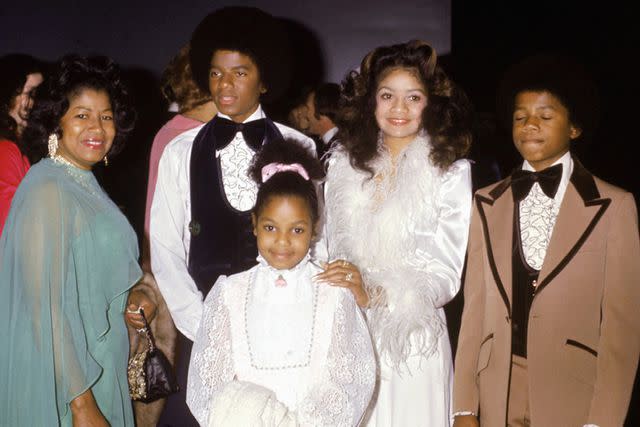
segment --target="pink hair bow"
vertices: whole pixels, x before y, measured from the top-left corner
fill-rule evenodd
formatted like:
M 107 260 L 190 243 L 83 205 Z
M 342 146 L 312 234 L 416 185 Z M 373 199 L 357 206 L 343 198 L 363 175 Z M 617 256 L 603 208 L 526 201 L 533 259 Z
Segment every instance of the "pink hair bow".
M 302 177 L 306 180 L 309 180 L 309 176 L 307 172 L 301 164 L 297 163 L 290 164 L 276 163 L 271 163 L 264 166 L 261 171 L 263 184 L 275 174 L 281 172 L 290 171 L 298 173 Z

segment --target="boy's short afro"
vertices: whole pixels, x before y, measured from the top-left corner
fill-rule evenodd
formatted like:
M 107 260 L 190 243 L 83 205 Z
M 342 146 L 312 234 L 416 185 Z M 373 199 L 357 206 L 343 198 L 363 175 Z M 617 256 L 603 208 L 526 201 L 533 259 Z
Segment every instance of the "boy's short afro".
M 580 64 L 570 57 L 554 53 L 545 53 L 528 57 L 509 68 L 505 74 L 498 90 L 498 115 L 506 128 L 511 129 L 512 118 L 515 98 L 518 93 L 525 91 L 541 92 L 546 91 L 556 96 L 569 112 L 569 117 L 572 123 L 581 129 L 583 134 L 590 134 L 595 130 L 598 117 L 598 98 L 596 86 L 589 72 Z

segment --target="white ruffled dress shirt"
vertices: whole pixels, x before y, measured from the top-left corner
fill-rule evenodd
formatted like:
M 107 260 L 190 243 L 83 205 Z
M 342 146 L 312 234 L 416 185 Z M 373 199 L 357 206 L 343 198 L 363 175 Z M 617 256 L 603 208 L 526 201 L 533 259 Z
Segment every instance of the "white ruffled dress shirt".
M 526 262 L 533 268 L 537 270 L 541 269 L 552 234 L 562 200 L 566 191 L 573 168 L 573 161 L 569 152 L 568 152 L 551 165 L 563 164 L 562 174 L 558 189 L 554 198 L 546 196 L 537 182 L 532 186 L 529 194 L 519 203 L 520 229 L 522 247 Z M 531 165 L 525 159 L 522 170 L 535 171 Z
M 172 140 L 165 149 L 159 163 L 158 178 L 150 214 L 150 238 L 152 271 L 169 309 L 176 326 L 187 338 L 193 340 L 201 319 L 203 297 L 187 270 L 191 235 L 188 228 L 191 218 L 190 173 L 190 159 L 193 142 L 203 125 L 180 134 Z M 241 211 L 248 211 L 253 207 L 257 190 L 256 185 L 246 173 L 254 154 L 244 141 L 242 134 L 238 132 L 231 143 L 215 154 L 220 156 L 223 182 L 225 194 L 232 206 Z M 315 155 L 315 142 L 296 130 L 278 123 L 274 123 L 284 138 L 291 138 L 300 142 Z M 259 107 L 245 122 L 266 118 L 263 109 Z M 213 191 L 217 191 L 218 183 L 211 183 Z

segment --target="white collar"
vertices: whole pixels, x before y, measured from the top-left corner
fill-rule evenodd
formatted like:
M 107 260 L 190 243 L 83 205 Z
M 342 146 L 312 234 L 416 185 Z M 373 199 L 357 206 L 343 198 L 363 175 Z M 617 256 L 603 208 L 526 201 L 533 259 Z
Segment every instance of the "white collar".
M 256 110 L 248 117 L 242 122 L 245 123 L 261 119 L 266 117 L 262 108 L 260 104 L 258 104 L 258 106 Z M 218 112 L 217 115 L 223 118 L 227 119 L 232 120 L 230 116 Z
M 337 127 L 333 127 L 322 135 L 321 138 L 325 144 L 328 144 L 333 137 L 338 131 L 338 129 Z
M 274 298 L 282 302 L 289 301 L 294 301 L 310 291 L 309 285 L 311 276 L 307 267 L 310 267 L 309 262 L 310 256 L 309 252 L 297 265 L 290 269 L 279 270 L 269 265 L 265 259 L 259 254 L 256 260 L 260 263 L 257 267 L 255 279 L 255 292 L 261 299 L 268 298 Z M 285 286 L 282 287 L 275 285 L 279 279 L 284 279 Z
M 260 269 L 267 271 L 276 276 L 285 274 L 296 273 L 303 269 L 306 266 L 310 259 L 310 253 L 308 252 L 299 263 L 292 268 L 283 270 L 277 269 L 268 264 L 267 260 L 263 256 L 259 254 L 256 259 L 258 261 Z
M 569 184 L 569 182 L 573 169 L 574 163 L 569 150 L 563 156 L 554 162 L 551 166 L 559 164 L 563 164 L 562 175 L 554 200 L 558 203 L 562 201 L 565 192 Z M 535 171 L 535 170 L 528 161 L 524 160 L 522 167 L 523 170 L 531 171 Z

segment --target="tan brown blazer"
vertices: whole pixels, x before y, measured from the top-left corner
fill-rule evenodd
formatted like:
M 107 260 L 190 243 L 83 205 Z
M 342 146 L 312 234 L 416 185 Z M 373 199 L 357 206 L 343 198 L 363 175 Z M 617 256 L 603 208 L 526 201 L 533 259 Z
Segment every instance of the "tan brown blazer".
M 590 423 L 603 427 L 622 426 L 627 412 L 640 352 L 640 241 L 636 206 L 632 195 L 593 176 L 574 157 L 574 169 L 561 206 L 543 265 L 529 315 L 527 347 L 531 420 L 534 427 L 575 427 Z M 514 205 L 509 178 L 475 193 L 464 287 L 464 307 L 455 363 L 454 412 L 467 411 L 479 412 L 482 427 L 505 426 L 509 388 L 511 351 L 512 246 Z

